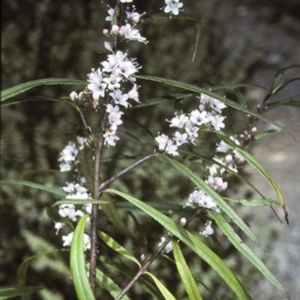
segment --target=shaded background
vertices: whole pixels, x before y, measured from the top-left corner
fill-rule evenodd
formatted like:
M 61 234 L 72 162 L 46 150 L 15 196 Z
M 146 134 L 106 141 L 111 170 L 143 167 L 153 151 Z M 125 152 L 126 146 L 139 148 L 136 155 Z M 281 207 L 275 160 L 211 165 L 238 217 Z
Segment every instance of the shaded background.
M 191 63 L 194 30 L 191 22 L 181 20 L 149 22 L 142 25 L 142 35 L 149 39 L 149 45 L 129 43 L 131 57 L 136 57 L 143 67 L 139 73 L 172 78 L 187 82 L 221 84 L 242 82 L 255 83 L 268 88 L 276 71 L 280 68 L 299 63 L 300 41 L 299 1 L 248 1 L 219 1 L 184 1 L 186 13 L 201 19 L 201 38 L 195 62 Z M 107 11 L 106 4 L 99 1 L 56 2 L 45 0 L 37 2 L 29 1 L 3 1 L 2 18 L 2 89 L 34 79 L 51 77 L 85 79 L 91 68 L 99 66 L 99 55 L 103 50 L 102 28 L 108 25 L 103 21 Z M 1 112 L 1 179 L 25 179 L 62 187 L 66 180 L 72 180 L 69 175 L 46 171 L 59 169 L 57 159 L 62 148 L 79 133 L 83 133 L 78 115 L 65 104 L 42 102 L 33 102 L 4 108 Z M 299 290 L 299 277 L 299 205 L 299 142 L 295 143 L 286 133 L 281 132 L 269 136 L 253 149 L 255 155 L 277 180 L 285 196 L 290 213 L 290 227 L 280 224 L 269 209 L 240 209 L 244 216 L 258 234 L 266 252 L 257 251 L 295 300 Z M 16 186 L 3 185 L 1 192 L 1 211 L 0 286 L 15 284 L 16 270 L 25 259 L 39 252 L 61 247 L 60 237 L 55 235 L 52 222 L 45 213 L 45 208 L 57 200 L 42 192 Z M 176 194 L 175 203 L 182 203 L 193 188 L 191 184 L 170 170 L 166 170 L 163 179 L 156 176 L 160 170 L 159 162 L 151 162 L 118 181 L 115 186 L 146 201 L 167 199 Z M 139 156 L 150 152 L 153 148 L 142 132 L 135 132 L 140 142 L 135 141 L 127 133 L 136 127 L 130 124 L 130 120 L 134 120 L 148 127 L 155 135 L 157 131 L 167 131 L 168 124 L 161 128 L 161 121 L 173 115 L 173 106 L 165 103 L 149 113 L 149 109 L 129 110 L 122 140 L 115 149 L 106 152 L 107 157 L 122 155 L 125 146 L 125 155 Z M 28 284 L 42 283 L 47 289 L 39 295 L 42 299 L 69 299 L 74 297 L 66 255 L 46 257 L 33 263 L 29 270 Z M 235 251 L 220 241 L 223 247 L 222 256 L 230 266 L 234 268 L 251 290 L 254 299 L 280 299 L 281 295 L 245 262 L 240 259 Z M 222 299 L 233 299 L 207 266 L 185 253 L 191 265 L 199 267 L 197 275 Z M 299 112 L 294 108 L 283 107 L 268 114 L 286 127 L 300 141 Z M 150 242 L 142 250 L 144 254 L 151 253 L 164 232 L 146 216 L 138 215 Z M 178 278 L 170 275 L 175 273 L 162 260 L 150 269 L 172 286 L 174 294 L 181 300 L 184 292 L 177 286 Z M 171 88 L 141 82 L 141 100 L 173 92 Z M 58 99 L 69 94 L 73 87 L 48 87 L 36 89 L 27 95 L 47 95 Z M 106 178 L 134 161 L 121 159 L 105 164 L 102 176 Z M 249 168 L 245 168 L 250 180 L 268 196 L 275 199 L 272 192 L 259 176 Z M 247 121 L 245 117 L 229 111 L 234 118 L 234 124 L 226 123 L 228 130 L 233 133 L 240 132 Z M 141 253 L 138 245 L 134 245 L 113 231 L 109 222 L 102 217 L 101 221 L 119 242 L 126 243 L 138 257 Z M 164 1 L 136 1 L 138 11 L 153 11 L 162 7 Z M 260 88 L 243 90 L 253 105 L 262 100 L 265 94 Z M 255 195 L 240 183 L 235 182 L 230 191 L 231 195 L 243 197 Z M 210 155 L 214 139 L 210 136 L 203 136 L 198 150 L 205 154 Z M 280 94 L 277 101 L 300 93 L 299 83 L 295 82 Z M 300 72 L 295 69 L 288 72 L 286 78 L 298 77 Z M 97 114 L 88 114 L 90 124 L 97 124 Z M 101 247 L 103 255 L 112 256 L 108 249 Z M 141 296 L 142 291 L 138 287 L 131 293 Z M 129 216 L 123 215 L 127 223 L 132 226 Z M 198 232 L 200 224 L 195 224 L 193 229 Z M 195 170 L 201 173 L 201 167 L 196 165 Z M 113 273 L 121 283 L 121 277 Z M 216 246 L 207 240 L 208 245 Z M 235 97 L 228 92 L 228 97 Z

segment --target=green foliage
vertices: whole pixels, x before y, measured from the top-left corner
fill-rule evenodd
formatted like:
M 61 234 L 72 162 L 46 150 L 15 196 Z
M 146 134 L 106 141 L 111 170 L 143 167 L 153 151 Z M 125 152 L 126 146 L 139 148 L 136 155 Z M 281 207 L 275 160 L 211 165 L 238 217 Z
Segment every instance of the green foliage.
M 265 198 L 249 201 L 245 199 L 232 199 L 220 196 L 201 179 L 204 172 L 202 162 L 213 160 L 209 156 L 217 136 L 212 132 L 202 132 L 197 150 L 200 154 L 193 153 L 188 147 L 182 153 L 184 158 L 180 162 L 165 156 L 165 160 L 156 159 L 114 181 L 111 189 L 98 200 L 56 199 L 66 196 L 58 187 L 71 177 L 57 172 L 57 157 L 63 146 L 78 133 L 84 132 L 83 126 L 78 126 L 77 106 L 65 97 L 69 92 L 65 85 L 86 86 L 85 75 L 92 66 L 98 66 L 88 49 L 98 50 L 98 43 L 89 38 L 99 26 L 103 5 L 91 0 L 88 5 L 77 3 L 72 8 L 76 14 L 64 15 L 68 4 L 55 2 L 52 8 L 46 0 L 33 7 L 26 8 L 21 19 L 24 29 L 7 19 L 4 24 L 4 49 L 10 49 L 9 43 L 28 32 L 27 46 L 44 41 L 40 50 L 35 49 L 33 55 L 47 57 L 48 61 L 39 61 L 28 69 L 25 75 L 20 74 L 28 59 L 28 51 L 21 59 L 20 43 L 16 49 L 18 60 L 8 54 L 9 68 L 5 68 L 4 90 L 1 94 L 1 106 L 6 109 L 2 119 L 3 131 L 1 149 L 5 180 L 1 180 L 4 211 L 0 215 L 0 220 L 6 212 L 12 216 L 14 224 L 9 223 L 3 235 L 8 244 L 5 249 L 14 248 L 12 258 L 4 260 L 0 278 L 2 285 L 7 276 L 6 285 L 12 285 L 14 273 L 19 262 L 24 261 L 18 270 L 18 282 L 21 287 L 1 289 L 0 296 L 10 297 L 40 290 L 38 287 L 24 287 L 29 265 L 34 261 L 44 258 L 45 266 L 32 268 L 35 275 L 28 281 L 31 286 L 46 269 L 61 266 L 61 273 L 68 277 L 68 270 L 63 261 L 48 262 L 45 256 L 59 250 L 46 251 L 60 245 L 54 234 L 48 234 L 52 227 L 44 212 L 47 205 L 50 218 L 57 205 L 90 203 L 99 204 L 100 218 L 99 223 L 106 233 L 98 231 L 105 248 L 98 258 L 104 267 L 96 270 L 97 280 L 112 297 L 116 298 L 124 285 L 122 274 L 130 280 L 136 273 L 136 267 L 127 266 L 128 261 L 141 267 L 138 257 L 145 252 L 152 253 L 155 244 L 165 229 L 180 240 L 184 245 L 173 241 L 175 263 L 179 274 L 175 282 L 182 282 L 189 298 L 202 299 L 195 278 L 199 268 L 209 282 L 209 289 L 217 290 L 222 284 L 206 265 L 211 266 L 239 299 L 251 299 L 245 288 L 232 269 L 224 261 L 239 252 L 245 257 L 288 299 L 288 294 L 263 263 L 243 241 L 244 234 L 258 244 L 258 240 L 245 222 L 228 203 L 234 201 L 242 205 L 259 207 L 278 204 L 275 200 Z M 161 120 L 170 119 L 174 111 L 179 112 L 194 105 L 190 97 L 202 93 L 218 99 L 236 111 L 248 114 L 284 130 L 283 126 L 260 113 L 253 111 L 240 90 L 250 85 L 231 83 L 245 80 L 249 71 L 260 59 L 259 51 L 246 40 L 232 56 L 224 58 L 222 40 L 224 32 L 217 16 L 222 0 L 214 0 L 202 18 L 188 16 L 169 18 L 161 14 L 145 15 L 143 19 L 149 40 L 154 39 L 153 47 L 131 49 L 143 66 L 143 75 L 136 76 L 146 86 L 141 92 L 143 101 L 126 112 L 123 130 L 120 134 L 121 140 L 117 147 L 108 150 L 102 158 L 103 165 L 101 177 L 107 179 L 138 159 L 153 151 L 153 138 L 158 131 L 168 131 L 161 124 Z M 193 189 L 193 184 L 205 191 L 222 209 L 222 215 L 214 212 L 201 212 L 196 218 L 202 222 L 212 218 L 232 244 L 226 254 L 222 256 L 222 243 L 217 240 L 203 242 L 197 237 L 199 224 L 191 224 L 188 231 L 172 219 L 190 215 L 194 210 L 179 205 L 187 196 L 187 190 Z M 157 299 L 162 295 L 166 299 L 182 298 L 185 293 L 180 285 L 173 282 L 175 276 L 165 260 L 152 265 L 151 271 L 143 272 L 153 280 L 141 278 L 131 294 L 123 299 L 145 298 L 145 292 Z M 88 280 L 85 256 L 82 245 L 87 215 L 77 223 L 71 248 L 70 263 L 76 294 L 79 299 L 94 299 Z M 281 206 L 285 209 L 285 203 L 278 186 L 267 171 L 254 157 L 231 141 L 227 134 L 218 137 L 230 145 L 268 181 L 277 194 Z M 91 191 L 93 175 L 92 160 L 89 150 L 79 158 L 80 167 L 85 166 L 81 173 L 86 177 Z M 282 76 L 288 68 L 283 68 L 275 77 L 269 94 L 276 94 L 297 78 L 281 83 Z M 46 12 L 57 17 L 51 29 L 53 41 L 64 45 L 57 51 L 55 43 L 45 42 L 44 36 L 50 36 L 48 22 L 43 22 Z M 294 97 L 270 104 L 269 109 L 284 105 L 300 106 Z M 98 128 L 99 114 L 86 112 L 92 130 Z M 49 282 L 44 291 L 50 293 L 56 275 L 49 274 Z M 38 28 L 27 30 L 34 18 L 39 22 Z M 38 77 L 65 76 L 71 79 L 54 78 L 31 80 Z M 63 33 L 72 35 L 67 44 L 62 41 Z M 206 263 L 188 257 L 192 251 Z M 226 300 L 227 291 L 220 289 L 220 297 Z M 67 293 L 63 286 L 58 292 L 60 298 Z M 13 260 L 12 272 L 3 273 Z M 32 96 L 32 87 L 43 96 Z M 10 235 L 15 237 L 20 246 L 9 240 Z M 23 254 L 14 262 L 18 248 Z M 272 131 L 257 134 L 257 140 Z M 70 299 L 75 296 L 71 292 L 64 296 Z M 228 97 L 220 96 L 220 92 L 229 93 Z M 182 28 L 185 28 L 185 39 L 182 39 Z M 198 4 L 193 2 L 191 8 L 198 8 Z M 8 10 L 8 15 L 13 13 L 12 5 Z M 18 104 L 20 109 L 15 111 L 14 104 Z M 47 236 L 47 240 L 33 236 Z M 30 80 L 26 83 L 15 85 L 26 80 Z M 27 218 L 31 210 L 33 217 Z M 10 35 L 16 29 L 16 36 Z M 83 78 L 77 81 L 71 77 Z M 180 172 L 174 172 L 170 165 Z M 87 40 L 80 40 L 83 35 Z

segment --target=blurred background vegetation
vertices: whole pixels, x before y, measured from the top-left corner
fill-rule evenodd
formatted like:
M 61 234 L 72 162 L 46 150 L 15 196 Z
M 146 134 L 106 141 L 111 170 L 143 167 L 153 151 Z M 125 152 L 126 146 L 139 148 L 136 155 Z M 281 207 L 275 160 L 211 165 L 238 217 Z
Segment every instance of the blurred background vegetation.
M 104 20 L 107 13 L 106 1 L 92 0 L 71 2 L 43 0 L 39 1 L 25 0 L 21 2 L 4 0 L 2 18 L 2 90 L 30 80 L 53 77 L 85 80 L 91 68 L 99 66 L 99 54 L 104 53 L 102 29 L 109 25 Z M 129 57 L 136 57 L 142 68 L 139 74 L 160 76 L 201 85 L 245 82 L 250 79 L 257 67 L 262 64 L 263 52 L 259 45 L 252 39 L 246 36 L 237 40 L 233 48 L 224 42 L 232 33 L 226 31 L 220 17 L 224 6 L 222 0 L 204 1 L 186 0 L 184 4 L 187 13 L 201 21 L 201 35 L 195 61 L 191 61 L 194 43 L 194 24 L 190 21 L 176 19 L 144 22 L 141 26 L 143 34 L 149 41 L 148 45 L 133 43 L 122 46 L 130 48 Z M 58 157 L 61 150 L 79 134 L 84 134 L 78 114 L 66 104 L 46 102 L 28 102 L 5 108 L 1 111 L 1 179 L 23 179 L 58 187 L 64 186 L 65 182 L 73 180 L 72 175 L 58 172 Z M 0 286 L 15 285 L 18 266 L 27 258 L 38 253 L 62 247 L 61 237 L 56 235 L 52 222 L 46 214 L 46 208 L 59 199 L 38 190 L 7 184 L 1 186 L 0 238 Z M 122 136 L 116 147 L 105 151 L 106 162 L 102 170 L 102 178 L 108 178 L 140 157 L 151 152 L 154 146 L 134 121 L 147 128 L 155 135 L 158 131 L 168 132 L 168 124 L 163 120 L 173 118 L 174 104 L 169 102 L 155 107 L 128 110 Z M 114 186 L 145 201 L 168 202 L 182 204 L 194 186 L 167 166 L 162 174 L 160 160 L 154 160 L 143 165 L 115 182 Z M 44 290 L 29 299 L 75 299 L 68 264 L 68 253 L 42 257 L 33 262 L 28 272 L 27 285 L 44 285 Z M 130 249 L 138 258 L 142 253 L 149 254 L 154 250 L 162 235 L 167 234 L 157 224 L 140 213 L 137 217 L 147 238 L 147 244 L 137 245 L 117 232 L 103 215 L 100 220 L 101 228 Z M 233 268 L 237 270 L 243 283 L 250 287 L 258 280 L 251 269 L 218 232 L 214 240 L 205 240 Z M 210 268 L 184 249 L 188 262 L 199 279 L 222 299 L 232 299 L 232 295 Z M 164 280 L 178 299 L 184 299 L 184 293 L 175 270 L 162 258 L 152 265 L 151 271 Z M 152 83 L 139 81 L 141 101 L 171 93 L 174 89 Z M 73 87 L 48 86 L 34 89 L 25 96 L 43 95 L 60 99 L 69 95 Z M 232 122 L 226 125 L 231 134 L 239 131 L 246 125 L 244 116 L 228 110 Z M 215 138 L 204 134 L 196 150 L 201 154 L 211 156 Z M 136 1 L 137 11 L 150 13 L 163 7 L 163 1 Z M 280 8 L 277 0 L 264 3 L 265 7 L 276 14 Z M 107 272 L 111 274 L 121 286 L 128 281 L 108 267 Z M 130 292 L 133 297 L 148 299 L 138 285 Z M 88 113 L 87 118 L 94 129 L 98 123 L 98 114 Z M 100 254 L 113 259 L 114 255 L 100 243 Z M 129 214 L 124 214 L 124 219 L 132 230 L 137 230 Z M 285 9 L 293 11 L 297 1 L 284 1 Z M 190 227 L 196 234 L 202 230 L 202 224 L 196 222 Z M 201 174 L 201 163 L 194 164 L 193 169 Z M 254 8 L 260 6 L 260 1 L 250 1 Z M 109 295 L 102 291 L 102 299 L 110 299 Z M 239 190 L 239 182 L 234 182 L 235 191 Z M 204 298 L 211 299 L 209 293 L 205 291 Z M 240 1 L 228 1 L 233 5 Z M 184 106 L 195 105 L 192 101 Z M 233 94 L 227 93 L 228 97 L 234 98 Z

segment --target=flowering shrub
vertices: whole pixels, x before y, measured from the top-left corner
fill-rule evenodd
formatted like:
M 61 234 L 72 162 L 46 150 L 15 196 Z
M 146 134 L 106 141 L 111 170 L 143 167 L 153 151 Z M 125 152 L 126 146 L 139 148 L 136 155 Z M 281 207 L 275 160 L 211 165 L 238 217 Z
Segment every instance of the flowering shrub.
M 76 141 L 70 141 L 60 153 L 58 158 L 59 172 L 68 172 L 74 175 L 72 181 L 61 187 L 60 195 L 62 199 L 49 208 L 49 216 L 57 215 L 53 219 L 54 229 L 57 235 L 61 235 L 62 247 L 70 248 L 70 266 L 75 289 L 79 299 L 94 299 L 97 294 L 97 280 L 115 299 L 128 298 L 126 294 L 136 282 L 141 282 L 143 288 L 155 298 L 160 297 L 159 292 L 167 299 L 175 299 L 168 286 L 164 286 L 158 275 L 152 273 L 147 269 L 164 252 L 173 258 L 183 285 L 190 299 L 201 299 L 202 288 L 199 288 L 195 279 L 186 262 L 183 252 L 184 247 L 188 247 L 215 270 L 239 299 L 247 299 L 251 298 L 238 278 L 220 257 L 206 244 L 206 239 L 213 237 L 217 227 L 236 249 L 244 256 L 288 299 L 289 295 L 264 264 L 241 239 L 234 229 L 233 224 L 257 244 L 258 240 L 243 220 L 229 204 L 230 199 L 223 196 L 229 185 L 230 176 L 239 176 L 239 168 L 241 164 L 249 163 L 258 170 L 274 189 L 278 197 L 278 201 L 267 199 L 262 195 L 262 199 L 256 199 L 257 206 L 276 204 L 281 205 L 287 223 L 288 217 L 283 197 L 277 185 L 265 169 L 245 148 L 251 142 L 261 137 L 265 133 L 257 133 L 256 123 L 260 119 L 282 128 L 279 124 L 263 115 L 266 110 L 282 103 L 272 103 L 272 96 L 286 86 L 289 82 L 280 83 L 280 77 L 284 71 L 279 71 L 274 80 L 274 84 L 256 111 L 249 109 L 246 104 L 239 104 L 217 93 L 223 87 L 213 86 L 206 88 L 169 79 L 137 74 L 143 71 L 136 58 L 132 58 L 129 51 L 122 51 L 120 46 L 127 42 L 148 44 L 147 39 L 141 35 L 139 28 L 140 22 L 156 16 L 172 19 L 179 18 L 184 11 L 182 2 L 178 0 L 166 0 L 161 12 L 147 15 L 138 13 L 130 0 L 120 0 L 115 7 L 108 7 L 107 26 L 103 31 L 107 53 L 105 60 L 101 61 L 97 69 L 92 68 L 85 81 L 53 79 L 44 79 L 31 82 L 2 91 L 2 99 L 9 105 L 17 102 L 9 100 L 27 90 L 42 84 L 71 84 L 84 86 L 81 92 L 72 91 L 65 101 L 78 111 L 86 131 L 86 136 L 78 136 Z M 139 91 L 148 80 L 175 87 L 180 90 L 189 91 L 188 96 L 193 95 L 193 105 L 197 107 L 190 111 L 177 111 L 165 121 L 174 132 L 171 136 L 160 131 L 154 133 L 152 141 L 153 151 L 110 178 L 99 178 L 104 154 L 111 147 L 118 147 L 121 137 L 119 133 L 123 125 L 123 117 L 128 109 L 132 107 L 138 109 L 140 105 L 152 107 L 152 102 L 140 99 Z M 167 203 L 164 208 L 145 202 L 119 190 L 108 188 L 109 185 L 132 169 L 142 167 L 144 162 L 151 159 L 160 159 L 178 171 L 195 185 L 194 190 L 187 191 L 186 197 L 176 208 L 181 214 L 180 222 L 174 221 L 172 214 L 165 216 L 166 206 L 171 212 L 174 207 L 174 203 Z M 131 238 L 136 238 L 121 217 L 118 210 L 124 201 L 111 201 L 110 195 L 114 195 L 128 202 L 127 210 L 134 212 L 136 208 L 163 226 L 167 233 L 158 244 L 156 251 L 147 260 L 141 252 L 142 263 L 112 237 L 99 225 L 99 213 L 104 214 L 119 231 Z M 135 263 L 138 269 L 126 286 L 122 287 L 99 267 L 99 262 L 103 260 L 99 243 L 99 238 L 122 257 Z M 233 136 L 227 132 L 226 125 L 227 117 L 225 113 L 228 106 L 246 114 L 249 120 L 249 127 L 237 136 Z M 194 151 L 202 132 L 208 132 L 217 136 L 219 140 L 211 157 L 202 157 Z M 87 153 L 93 162 L 92 183 L 83 176 L 81 169 L 86 168 L 79 156 Z M 186 166 L 187 156 L 197 159 L 201 158 L 205 176 L 199 176 Z M 99 114 L 98 130 L 92 130 L 85 116 L 86 109 Z M 57 190 L 22 180 L 22 184 L 58 194 Z M 200 221 L 202 225 L 197 234 L 188 230 L 188 224 Z M 19 288 L 15 292 L 21 294 L 39 289 L 23 287 L 25 280 L 21 279 Z M 110 264 L 120 272 L 124 271 L 124 266 Z M 140 277 L 145 274 L 150 277 L 142 281 Z M 183 95 L 180 100 L 192 101 Z M 9 291 L 4 289 L 4 295 L 9 295 Z M 198 20 L 190 18 L 194 23 Z

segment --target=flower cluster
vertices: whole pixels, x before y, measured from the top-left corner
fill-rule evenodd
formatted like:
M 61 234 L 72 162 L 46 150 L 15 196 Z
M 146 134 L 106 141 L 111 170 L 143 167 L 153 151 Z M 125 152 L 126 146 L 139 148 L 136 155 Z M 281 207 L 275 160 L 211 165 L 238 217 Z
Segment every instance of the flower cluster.
M 60 156 L 58 160 L 60 163 L 60 171 L 64 172 L 72 170 L 79 153 L 84 147 L 86 143 L 86 139 L 82 137 L 77 137 L 78 148 L 74 142 L 69 142 L 67 146 L 61 151 Z M 72 222 L 76 222 L 86 213 L 90 214 L 92 205 L 87 203 L 87 204 L 82 205 L 82 209 L 78 209 L 74 204 L 63 204 L 59 206 L 58 210 L 58 214 L 63 218 L 67 220 Z M 86 181 L 84 177 L 80 178 L 80 183 L 66 183 L 66 186 L 61 189 L 67 193 L 66 199 L 73 199 L 78 200 L 91 199 L 91 195 L 88 191 L 83 185 Z M 63 246 L 70 246 L 72 241 L 73 235 L 73 231 L 67 235 L 62 235 Z M 90 249 L 90 238 L 88 234 L 84 234 L 84 250 Z M 56 234 L 58 234 L 60 229 L 65 226 L 65 222 L 54 222 L 55 224 Z
M 73 164 L 76 160 L 80 150 L 84 148 L 86 141 L 86 139 L 82 137 L 77 137 L 78 145 L 78 149 L 74 142 L 69 142 L 67 146 L 61 151 L 60 156 L 58 160 L 60 163 L 60 172 L 66 172 L 71 170 Z
M 91 214 L 91 204 L 88 203 L 83 205 L 83 209 L 77 209 L 77 207 L 73 204 L 63 204 L 59 206 L 58 212 L 61 217 L 73 222 L 77 222 L 79 218 L 80 218 L 86 213 Z M 67 183 L 67 186 L 62 188 L 67 194 L 66 199 L 74 199 L 79 200 L 90 199 L 91 197 L 86 188 L 81 185 L 85 182 L 85 178 L 81 178 L 81 184 L 77 183 Z M 73 235 L 73 231 L 67 235 L 62 235 L 63 246 L 70 246 L 72 241 Z M 84 234 L 84 250 L 90 249 L 90 238 L 88 234 Z M 55 222 L 56 235 L 59 231 L 66 224 L 62 222 Z M 84 208 L 85 212 L 83 210 Z
M 193 110 L 189 115 L 181 114 L 180 116 L 176 116 L 170 121 L 170 127 L 175 127 L 181 130 L 175 132 L 173 138 L 169 138 L 169 137 L 163 134 L 157 136 L 155 140 L 158 145 L 158 151 L 164 151 L 171 155 L 176 156 L 180 154 L 177 151 L 178 147 L 186 143 L 191 143 L 195 144 L 198 136 L 198 131 L 204 126 L 209 126 L 214 130 L 218 131 L 225 127 L 225 124 L 222 122 L 225 120 L 225 116 L 222 115 L 222 110 L 227 106 L 220 101 L 216 99 L 206 95 L 201 95 L 203 96 L 197 97 L 200 101 L 199 109 Z

